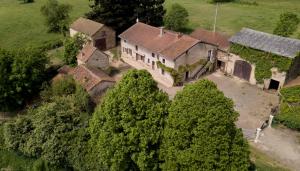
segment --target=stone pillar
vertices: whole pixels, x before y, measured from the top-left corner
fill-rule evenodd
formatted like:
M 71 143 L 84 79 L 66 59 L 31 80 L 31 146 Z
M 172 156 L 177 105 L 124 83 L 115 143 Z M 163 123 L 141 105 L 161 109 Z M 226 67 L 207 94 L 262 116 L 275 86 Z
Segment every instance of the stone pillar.
M 268 125 L 269 128 L 271 128 L 272 123 L 274 116 L 272 115 L 270 115 Z
M 260 133 L 262 129 L 261 128 L 257 128 L 256 133 L 256 137 L 254 141 L 256 143 L 257 143 L 260 135 Z

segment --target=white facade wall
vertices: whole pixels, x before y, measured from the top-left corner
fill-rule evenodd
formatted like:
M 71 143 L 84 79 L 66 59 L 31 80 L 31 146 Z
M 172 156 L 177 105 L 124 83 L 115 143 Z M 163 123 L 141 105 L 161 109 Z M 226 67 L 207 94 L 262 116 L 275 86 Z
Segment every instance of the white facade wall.
M 144 63 L 142 60 L 138 60 L 138 61 L 141 65 L 145 67 L 145 69 L 150 70 L 155 72 L 163 78 L 161 79 L 165 79 L 168 81 L 173 83 L 173 79 L 171 75 L 167 72 L 165 71 L 163 75 L 162 73 L 162 69 L 157 67 L 157 66 L 156 62 L 159 61 L 168 67 L 173 68 L 175 68 L 175 63 L 172 61 L 165 58 L 159 54 L 155 53 L 154 52 L 154 57 L 152 57 L 152 52 L 144 47 L 138 46 L 138 50 L 136 50 L 136 45 L 127 41 L 122 40 L 121 43 L 121 49 L 122 57 L 125 57 L 130 59 L 134 61 L 136 61 L 136 54 L 138 54 L 144 56 L 145 56 Z M 127 49 L 125 48 L 133 50 L 132 51 L 131 55 L 126 53 L 127 52 L 123 50 Z M 152 67 L 152 62 L 154 62 L 154 70 Z M 164 64 L 163 62 L 164 59 Z

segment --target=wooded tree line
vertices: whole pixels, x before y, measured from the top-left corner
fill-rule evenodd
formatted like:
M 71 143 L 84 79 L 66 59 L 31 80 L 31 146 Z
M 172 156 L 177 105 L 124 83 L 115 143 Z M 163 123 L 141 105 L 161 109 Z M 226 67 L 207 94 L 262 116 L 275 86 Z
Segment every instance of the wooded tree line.
M 187 86 L 175 96 L 174 100 L 170 101 L 167 94 L 159 90 L 156 83 L 147 71 L 130 70 L 116 86 L 108 91 L 94 112 L 90 111 L 88 96 L 85 91 L 70 78 L 55 82 L 41 93 L 43 102 L 39 107 L 27 111 L 27 114 L 5 124 L 4 129 L 5 146 L 9 149 L 34 158 L 39 158 L 51 167 L 64 168 L 71 168 L 77 170 L 214 170 L 247 170 L 250 163 L 248 145 L 242 134 L 241 130 L 236 128 L 234 123 L 238 116 L 233 107 L 233 102 L 224 96 L 217 88 L 215 84 L 207 80 L 202 80 Z

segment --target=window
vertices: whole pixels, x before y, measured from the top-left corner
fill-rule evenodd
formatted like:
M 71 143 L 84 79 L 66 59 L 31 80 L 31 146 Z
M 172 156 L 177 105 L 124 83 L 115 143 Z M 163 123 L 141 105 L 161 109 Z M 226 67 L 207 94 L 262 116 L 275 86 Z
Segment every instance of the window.
M 129 51 L 130 56 L 132 56 L 132 50 L 130 48 Z
M 123 52 L 125 52 L 125 48 L 123 46 Z
M 155 55 L 156 54 L 152 53 L 152 57 L 155 57 Z
M 124 40 L 125 43 L 128 41 Z
M 161 74 L 164 75 L 165 73 L 164 69 L 161 69 Z
M 138 50 L 138 46 L 136 44 L 135 48 L 137 52 Z
M 148 63 L 150 63 L 150 59 L 148 59 Z
M 213 56 L 213 50 L 209 50 L 208 53 L 208 60 L 211 60 Z
M 157 60 L 159 60 L 159 55 L 157 55 Z
M 162 59 L 162 63 L 165 63 L 165 59 Z

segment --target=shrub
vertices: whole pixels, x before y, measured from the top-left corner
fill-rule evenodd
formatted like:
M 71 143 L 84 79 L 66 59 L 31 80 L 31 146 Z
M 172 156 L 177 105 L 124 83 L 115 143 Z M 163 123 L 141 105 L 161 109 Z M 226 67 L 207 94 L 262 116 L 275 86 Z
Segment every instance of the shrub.
M 60 40 L 47 41 L 43 42 L 41 46 L 37 47 L 43 51 L 46 51 L 58 48 L 62 46 L 63 46 L 63 41 L 59 39 Z
M 291 36 L 297 29 L 297 27 L 300 21 L 297 15 L 293 13 L 289 12 L 287 12 L 280 15 L 280 19 L 278 23 L 277 24 L 276 28 L 274 30 L 274 34 L 282 36 L 287 37 Z
M 187 10 L 182 6 L 179 4 L 176 3 L 172 5 L 170 9 L 165 16 L 164 20 L 165 26 L 169 29 L 176 31 L 179 31 L 185 28 L 187 25 L 189 21 L 188 18 L 189 15 Z
M 85 42 L 86 42 L 86 38 L 80 34 L 76 34 L 74 37 L 68 38 L 65 40 L 64 45 L 64 52 L 63 59 L 65 64 L 74 66 L 77 65 L 77 56 L 79 52 L 82 48 Z
M 46 23 L 48 27 L 48 31 L 51 32 L 56 32 L 65 34 L 68 29 L 69 16 L 69 12 L 70 12 L 72 7 L 70 5 L 66 4 L 58 4 L 60 3 L 56 0 L 48 0 L 46 4 L 41 7 L 41 11 L 42 15 L 44 15 L 46 19 Z
M 300 130 L 300 86 L 294 86 L 296 87 L 284 88 L 280 91 L 281 95 L 281 98 L 280 111 L 279 115 L 275 117 L 275 121 L 276 121 L 283 124 L 289 128 L 297 130 Z

